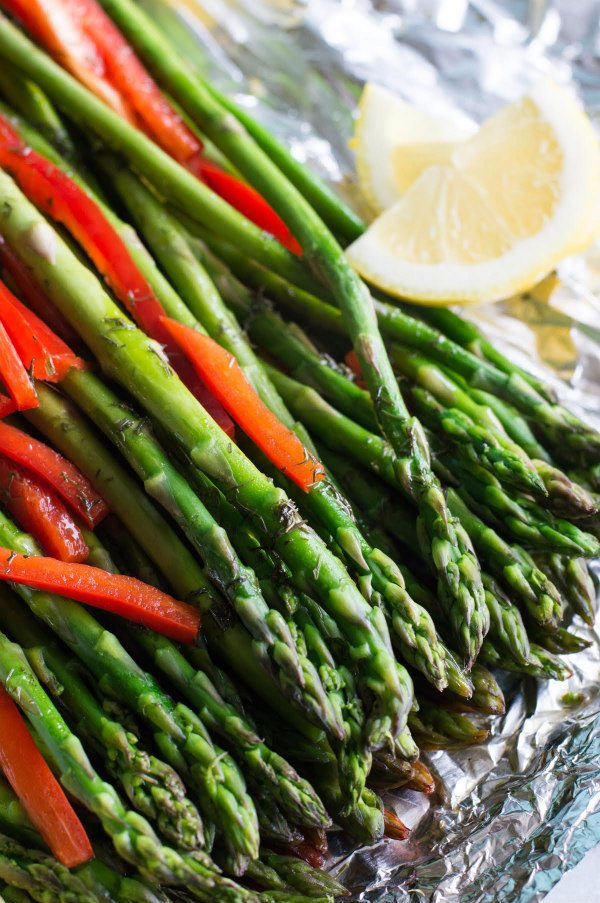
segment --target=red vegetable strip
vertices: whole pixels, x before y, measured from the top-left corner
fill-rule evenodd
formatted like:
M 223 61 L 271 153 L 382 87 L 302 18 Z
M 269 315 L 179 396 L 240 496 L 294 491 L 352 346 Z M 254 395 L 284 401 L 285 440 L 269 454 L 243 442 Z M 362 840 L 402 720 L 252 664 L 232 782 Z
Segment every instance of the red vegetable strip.
M 32 588 L 57 594 L 121 616 L 182 643 L 191 643 L 196 639 L 200 625 L 200 614 L 198 610 L 141 581 L 129 576 L 110 574 L 102 569 L 85 564 L 61 562 L 53 558 L 20 555 L 9 549 L 0 547 L 0 580 L 26 585 Z
M 80 341 L 79 336 L 37 283 L 27 268 L 0 234 L 0 263 L 12 280 L 17 291 L 27 304 L 48 326 L 57 335 L 69 346 L 77 346 Z
M 150 336 L 166 347 L 170 362 L 182 380 L 208 410 L 226 433 L 233 438 L 234 430 L 231 420 L 216 400 L 210 398 L 204 385 L 200 384 L 196 373 L 161 323 L 164 310 L 149 284 L 137 267 L 127 247 L 95 201 L 87 195 L 74 180 L 44 157 L 27 148 L 9 121 L 0 114 L 0 165 L 14 177 L 30 200 L 55 220 L 62 223 L 85 250 L 117 296 L 141 328 Z
M 89 549 L 79 528 L 63 504 L 56 495 L 25 473 L 13 462 L 9 462 L 6 458 L 0 457 L 0 503 L 9 512 L 25 531 L 33 535 L 48 555 L 67 562 L 84 562 L 89 554 Z
M 0 419 L 13 413 L 17 410 L 15 403 L 10 397 L 0 393 Z
M 15 703 L 4 689 L 0 687 L 0 765 L 7 779 L 31 820 L 56 858 L 67 868 L 74 868 L 92 859 L 94 855 L 92 847 L 83 826 L 35 743 Z
M 20 19 L 26 27 L 54 56 L 58 62 L 101 99 L 131 123 L 141 129 L 175 159 L 205 182 L 214 191 L 258 226 L 272 234 L 294 253 L 301 253 L 300 247 L 281 218 L 254 188 L 200 158 L 204 147 L 168 100 L 113 21 L 94 0 L 2 0 L 2 5 Z
M 197 159 L 185 164 L 189 170 L 200 177 L 212 190 L 260 228 L 276 237 L 287 249 L 299 255 L 303 252 L 300 245 L 271 206 L 249 185 L 241 181 L 209 161 L 205 159 Z
M 135 118 L 114 87 L 110 84 L 103 59 L 93 39 L 87 35 L 76 18 L 72 16 L 63 0 L 2 0 L 2 7 L 19 19 L 38 42 L 44 45 L 60 64 L 97 96 L 127 119 L 135 124 Z
M 15 297 L 1 281 L 0 283 L 0 322 L 4 326 L 15 349 L 28 372 L 36 378 L 53 382 L 57 382 L 73 367 L 81 370 L 85 365 L 84 361 L 76 356 L 60 338 L 53 333 L 51 329 Z
M 38 406 L 38 400 L 31 380 L 1 321 L 0 323 L 0 378 L 18 410 L 24 410 Z
M 181 163 L 203 152 L 203 145 L 165 96 L 118 27 L 95 0 L 66 0 L 66 5 L 71 15 L 93 41 L 104 62 L 107 75 L 111 83 L 137 114 L 148 132 L 164 150 Z
M 167 99 L 124 36 L 96 0 L 67 0 L 67 4 L 88 35 L 92 38 L 103 58 L 110 81 L 136 112 L 144 126 L 144 130 L 170 155 L 197 176 L 232 206 L 261 228 L 277 237 L 285 246 L 297 253 L 301 253 L 300 247 L 280 217 L 256 190 L 202 157 L 203 144 Z
M 264 404 L 245 376 L 233 355 L 209 337 L 166 316 L 163 321 L 175 340 L 180 344 L 201 377 L 240 427 L 277 467 L 306 492 L 326 475 L 322 466 L 310 453 L 294 433 L 282 423 Z
M 71 462 L 49 447 L 15 427 L 0 421 L 0 453 L 32 473 L 44 483 L 50 485 L 75 513 L 79 515 L 90 529 L 94 529 L 107 515 L 109 510 L 105 502 L 97 493 L 91 484 Z

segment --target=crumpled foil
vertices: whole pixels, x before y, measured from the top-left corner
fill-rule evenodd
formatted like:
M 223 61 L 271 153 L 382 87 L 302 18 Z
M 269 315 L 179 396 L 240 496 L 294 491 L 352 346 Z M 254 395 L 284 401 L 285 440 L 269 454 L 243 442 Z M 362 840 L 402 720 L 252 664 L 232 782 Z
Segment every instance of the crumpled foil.
M 365 80 L 376 81 L 430 110 L 477 122 L 520 94 L 536 79 L 547 75 L 578 92 L 593 120 L 600 125 L 600 0 L 280 0 L 139 0 L 177 41 L 182 54 L 283 139 L 290 149 L 360 209 L 349 142 L 355 105 Z M 412 830 L 407 842 L 385 841 L 355 850 L 333 836 L 333 868 L 358 900 L 386 903 L 537 903 L 600 837 L 600 635 L 577 623 L 578 632 L 593 638 L 591 650 L 569 657 L 575 674 L 566 682 L 505 679 L 506 715 L 491 721 L 491 737 L 484 745 L 453 754 L 438 752 L 424 757 L 439 779 L 439 791 L 433 799 L 410 791 L 388 794 L 384 800 Z M 503 350 L 554 384 L 566 403 L 600 427 L 600 246 L 563 263 L 554 288 L 550 282 L 524 296 L 466 311 Z

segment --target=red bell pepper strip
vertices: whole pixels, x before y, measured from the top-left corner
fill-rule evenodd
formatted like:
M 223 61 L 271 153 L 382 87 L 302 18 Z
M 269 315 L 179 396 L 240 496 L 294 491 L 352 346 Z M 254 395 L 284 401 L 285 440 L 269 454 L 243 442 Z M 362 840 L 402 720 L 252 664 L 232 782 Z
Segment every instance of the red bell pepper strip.
M 120 30 L 95 0 L 2 0 L 2 6 L 19 18 L 26 27 L 57 59 L 73 75 L 113 109 L 145 132 L 171 156 L 196 175 L 232 206 L 261 228 L 269 232 L 293 252 L 301 253 L 300 247 L 281 218 L 254 188 L 202 158 L 203 144 L 167 99 Z
M 83 519 L 90 529 L 94 529 L 110 512 L 105 502 L 97 493 L 91 484 L 71 462 L 49 447 L 15 427 L 0 421 L 0 454 L 32 473 L 42 482 L 52 487 L 58 496 L 63 499 L 72 510 Z
M 33 739 L 20 712 L 12 698 L 0 686 L 0 767 L 32 822 L 55 857 L 67 868 L 76 868 L 94 857 L 93 850 L 84 828 Z
M 50 161 L 27 147 L 6 117 L 0 115 L 0 165 L 14 177 L 28 198 L 53 219 L 63 224 L 88 254 L 109 285 L 140 327 L 150 336 L 166 347 L 170 362 L 182 380 L 205 407 L 210 408 L 211 414 L 228 435 L 233 436 L 233 424 L 220 405 L 208 397 L 206 387 L 200 384 L 196 373 L 160 322 L 165 310 L 136 264 L 127 247 L 95 201 L 72 179 Z
M 52 382 L 58 382 L 73 367 L 81 369 L 85 366 L 85 362 L 74 354 L 64 342 L 42 321 L 15 297 L 1 281 L 0 283 L 0 320 L 6 331 L 25 368 L 35 378 Z
M 17 410 L 24 410 L 38 406 L 38 401 L 33 384 L 16 350 L 13 345 L 5 328 L 0 321 L 0 379 L 14 402 Z
M 15 403 L 10 397 L 0 393 L 0 419 L 13 413 L 17 410 Z
M 0 263 L 5 272 L 10 278 L 20 296 L 27 304 L 48 326 L 55 333 L 69 346 L 77 346 L 80 341 L 79 336 L 37 283 L 29 270 L 0 234 Z
M 54 493 L 28 475 L 14 463 L 0 456 L 0 502 L 26 532 L 31 533 L 48 555 L 67 562 L 84 562 L 89 554 L 89 549 L 79 528 L 63 504 Z
M 274 465 L 306 492 L 325 477 L 324 468 L 305 447 L 296 435 L 278 419 L 262 401 L 245 376 L 234 356 L 211 338 L 166 316 L 163 321 L 173 337 L 181 346 L 203 380 L 217 397 L 239 426 L 266 455 Z
M 0 580 L 26 585 L 32 588 L 57 594 L 121 616 L 182 643 L 191 643 L 196 639 L 200 625 L 200 614 L 197 609 L 133 577 L 108 573 L 102 569 L 85 564 L 61 562 L 53 558 L 21 555 L 10 549 L 0 547 Z
M 135 121 L 131 112 L 123 101 L 119 93 L 110 83 L 103 58 L 92 37 L 89 36 L 63 0 L 1 0 L 3 8 L 20 20 L 33 37 L 49 51 L 61 65 L 98 97 L 130 121 Z

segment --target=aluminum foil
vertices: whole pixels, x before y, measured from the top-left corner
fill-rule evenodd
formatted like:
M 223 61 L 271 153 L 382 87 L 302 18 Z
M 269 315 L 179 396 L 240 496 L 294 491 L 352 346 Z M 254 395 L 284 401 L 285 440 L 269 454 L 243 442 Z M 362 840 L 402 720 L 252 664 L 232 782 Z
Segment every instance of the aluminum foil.
M 467 121 L 480 121 L 506 102 L 518 97 L 534 80 L 546 74 L 577 92 L 600 128 L 600 0 L 283 0 L 140 0 L 176 39 L 182 54 L 284 139 L 294 154 L 318 172 L 360 209 L 348 144 L 355 104 L 366 79 L 389 87 L 408 100 Z M 334 837 L 332 866 L 358 900 L 392 903 L 515 903 L 536 903 L 600 838 L 600 634 L 577 624 L 579 632 L 593 637 L 591 650 L 570 657 L 574 675 L 567 683 L 506 679 L 507 715 L 491 721 L 491 737 L 484 745 L 451 755 L 440 752 L 425 757 L 439 779 L 439 792 L 433 800 L 409 791 L 387 795 L 386 801 L 413 830 L 407 842 L 384 841 L 356 851 Z M 565 262 L 556 277 L 527 295 L 467 311 L 502 349 L 555 384 L 565 401 L 600 427 L 600 246 Z

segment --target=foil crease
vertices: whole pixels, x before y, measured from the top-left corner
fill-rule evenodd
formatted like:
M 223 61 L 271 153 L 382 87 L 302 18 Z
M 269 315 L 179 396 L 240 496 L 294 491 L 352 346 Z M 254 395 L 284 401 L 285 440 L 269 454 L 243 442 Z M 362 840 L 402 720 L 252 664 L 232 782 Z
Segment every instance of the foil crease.
M 600 0 L 303 0 L 140 0 L 176 42 L 183 56 L 275 132 L 290 149 L 360 209 L 349 140 L 353 114 L 363 83 L 370 79 L 388 87 L 407 100 L 467 122 L 478 122 L 521 94 L 534 80 L 548 75 L 579 94 L 595 124 L 600 126 Z M 578 632 L 594 640 L 590 650 L 568 657 L 575 674 L 566 682 L 505 679 L 506 715 L 490 721 L 491 735 L 486 744 L 457 753 L 439 752 L 423 756 L 438 778 L 439 790 L 434 799 L 409 791 L 386 794 L 385 801 L 412 830 L 407 842 L 386 841 L 354 850 L 334 835 L 332 867 L 358 900 L 387 903 L 539 903 L 564 872 L 600 841 L 600 633 L 575 622 Z M 600 427 L 600 246 L 562 263 L 556 277 L 526 295 L 466 311 L 507 354 L 553 383 L 566 403 Z

